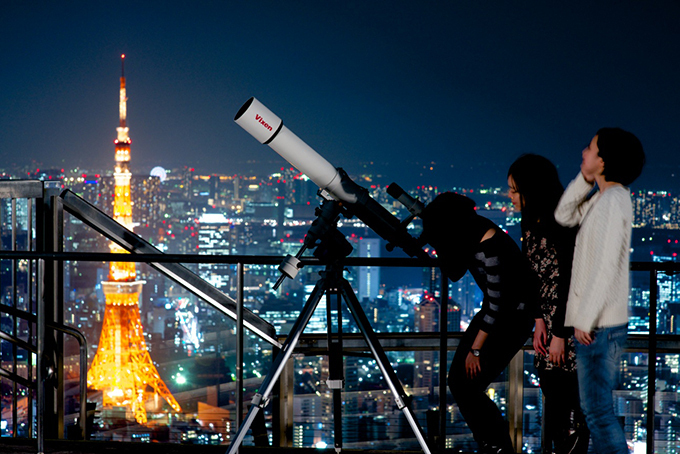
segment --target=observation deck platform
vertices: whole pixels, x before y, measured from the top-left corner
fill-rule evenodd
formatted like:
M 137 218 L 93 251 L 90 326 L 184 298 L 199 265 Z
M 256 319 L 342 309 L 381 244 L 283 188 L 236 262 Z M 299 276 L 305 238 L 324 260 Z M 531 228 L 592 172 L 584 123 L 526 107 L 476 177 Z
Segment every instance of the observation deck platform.
M 123 452 L 135 453 L 142 452 L 146 454 L 224 454 L 229 447 L 225 445 L 206 445 L 162 443 L 149 443 L 105 441 L 45 440 L 43 453 L 48 454 L 117 454 Z M 239 450 L 239 454 L 334 454 L 335 450 L 331 447 L 325 449 L 309 448 L 265 447 L 242 446 Z M 0 454 L 38 454 L 36 439 L 16 438 L 0 438 Z M 342 449 L 341 453 L 352 454 L 386 454 L 395 452 L 391 450 L 352 449 Z M 413 454 L 419 453 L 423 451 L 399 451 L 405 454 Z M 455 450 L 445 451 L 453 454 Z

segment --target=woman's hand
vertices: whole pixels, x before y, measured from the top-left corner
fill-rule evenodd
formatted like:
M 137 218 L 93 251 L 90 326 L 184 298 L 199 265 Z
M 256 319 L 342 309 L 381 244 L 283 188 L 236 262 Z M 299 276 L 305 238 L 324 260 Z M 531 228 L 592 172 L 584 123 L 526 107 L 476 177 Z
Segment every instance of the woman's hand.
M 583 164 L 581 164 L 581 172 L 586 182 L 592 185 L 594 182 L 594 176 L 586 171 L 584 168 Z
M 547 330 L 545 322 L 542 318 L 536 318 L 535 321 L 535 328 L 533 340 L 533 344 L 534 350 L 546 356 L 549 355 L 545 347 L 547 343 Z
M 472 352 L 469 352 L 466 358 L 465 367 L 468 378 L 473 379 L 481 372 L 481 367 L 480 358 L 472 354 Z
M 467 376 L 472 379 L 481 373 L 481 366 L 480 357 L 473 355 L 472 350 L 481 350 L 489 334 L 480 329 L 477 334 L 468 354 L 465 361 L 465 368 Z
M 574 335 L 577 341 L 583 345 L 587 346 L 591 344 L 593 340 L 593 337 L 591 333 L 580 330 L 578 328 L 574 328 Z
M 553 363 L 559 365 L 563 365 L 565 361 L 565 339 L 553 335 L 550 345 L 549 350 L 549 360 Z

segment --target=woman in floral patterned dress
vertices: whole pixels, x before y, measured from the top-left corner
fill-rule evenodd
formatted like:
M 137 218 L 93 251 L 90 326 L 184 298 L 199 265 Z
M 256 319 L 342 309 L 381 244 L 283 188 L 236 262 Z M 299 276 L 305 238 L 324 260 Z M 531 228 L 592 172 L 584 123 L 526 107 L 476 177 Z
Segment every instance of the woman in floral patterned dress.
M 535 363 L 545 401 L 544 414 L 544 453 L 587 453 L 589 434 L 580 408 L 573 335 L 573 329 L 564 326 L 576 230 L 560 226 L 554 219 L 554 210 L 564 190 L 555 167 L 548 159 L 538 155 L 526 154 L 517 159 L 511 166 L 508 173 L 509 196 L 516 210 L 522 212 L 522 249 L 526 253 L 532 268 L 540 280 L 540 310 L 541 318 L 537 318 L 534 334 Z

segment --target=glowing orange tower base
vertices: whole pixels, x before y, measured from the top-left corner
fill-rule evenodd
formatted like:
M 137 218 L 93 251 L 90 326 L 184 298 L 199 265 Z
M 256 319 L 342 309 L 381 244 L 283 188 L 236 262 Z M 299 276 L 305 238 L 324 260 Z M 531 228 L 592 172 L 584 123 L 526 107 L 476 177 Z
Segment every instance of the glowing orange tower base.
M 138 297 L 144 282 L 139 281 L 129 282 L 106 282 L 101 283 L 106 299 L 105 314 L 98 349 L 88 373 L 88 387 L 103 391 L 103 407 L 123 406 L 131 409 L 137 422 L 143 425 L 147 420 L 145 404 L 155 394 L 162 396 L 175 411 L 181 411 L 180 407 L 161 378 L 149 354 L 145 341 L 138 303 Z

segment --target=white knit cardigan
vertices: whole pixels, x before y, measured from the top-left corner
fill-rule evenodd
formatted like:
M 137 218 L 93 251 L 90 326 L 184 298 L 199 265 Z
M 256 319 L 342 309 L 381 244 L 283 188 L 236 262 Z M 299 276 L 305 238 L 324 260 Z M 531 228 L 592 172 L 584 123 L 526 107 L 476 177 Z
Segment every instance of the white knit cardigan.
M 568 186 L 559 202 L 555 212 L 557 222 L 565 226 L 581 225 L 577 234 L 565 322 L 565 326 L 570 326 L 589 332 L 596 328 L 628 324 L 628 314 L 630 245 L 633 215 L 629 188 L 618 185 L 613 186 L 602 192 L 597 192 L 591 199 L 585 200 L 594 187 L 580 173 Z

